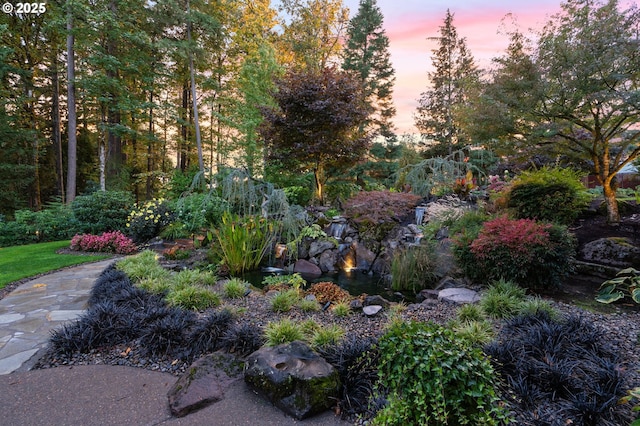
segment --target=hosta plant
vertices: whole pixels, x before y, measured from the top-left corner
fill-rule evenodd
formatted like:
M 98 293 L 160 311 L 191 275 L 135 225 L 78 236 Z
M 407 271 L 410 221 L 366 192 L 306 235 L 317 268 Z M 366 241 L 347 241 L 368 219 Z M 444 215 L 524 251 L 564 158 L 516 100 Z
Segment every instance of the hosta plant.
M 604 282 L 600 287 L 596 300 L 602 303 L 612 303 L 619 300 L 630 297 L 635 303 L 640 303 L 640 271 L 633 268 L 626 268 L 617 273 L 616 277 Z

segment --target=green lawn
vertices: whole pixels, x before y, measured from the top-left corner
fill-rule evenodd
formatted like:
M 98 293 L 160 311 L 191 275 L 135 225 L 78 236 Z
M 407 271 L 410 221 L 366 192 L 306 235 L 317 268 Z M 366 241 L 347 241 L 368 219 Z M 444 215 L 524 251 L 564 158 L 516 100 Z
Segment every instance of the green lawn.
M 56 251 L 69 246 L 70 241 L 59 241 L 57 242 L 52 242 L 20 246 L 16 246 L 0 248 L 0 289 L 12 282 L 25 278 L 69 266 L 105 259 L 110 255 L 87 256 L 63 254 L 56 254 Z

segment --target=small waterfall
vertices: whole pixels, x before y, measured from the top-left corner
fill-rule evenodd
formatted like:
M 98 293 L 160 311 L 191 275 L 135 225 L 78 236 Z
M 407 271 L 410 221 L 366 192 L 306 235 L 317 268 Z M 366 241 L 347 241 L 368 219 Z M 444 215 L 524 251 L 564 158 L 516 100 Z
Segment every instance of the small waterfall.
M 425 206 L 417 206 L 415 210 L 415 217 L 416 225 L 422 225 L 423 219 L 424 219 L 424 215 L 426 208 Z
M 328 236 L 336 238 L 338 240 L 342 240 L 342 239 L 347 227 L 347 223 L 345 219 L 339 217 L 339 219 L 332 221 L 327 232 Z

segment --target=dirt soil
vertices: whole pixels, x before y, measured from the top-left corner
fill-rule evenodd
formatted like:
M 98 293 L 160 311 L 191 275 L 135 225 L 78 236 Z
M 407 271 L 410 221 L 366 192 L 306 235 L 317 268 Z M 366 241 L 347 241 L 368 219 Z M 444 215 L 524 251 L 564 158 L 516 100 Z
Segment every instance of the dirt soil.
M 640 207 L 634 203 L 626 205 L 619 226 L 609 226 L 603 213 L 598 213 L 596 209 L 598 202 L 594 202 L 594 207 L 581 216 L 568 228 L 575 234 L 578 244 L 578 260 L 580 260 L 580 249 L 584 244 L 601 238 L 612 237 L 624 237 L 629 239 L 636 245 L 640 246 Z M 604 305 L 594 301 L 599 286 L 605 280 L 600 277 L 588 276 L 576 274 L 568 277 L 562 288 L 553 291 L 545 295 L 557 300 L 578 305 L 590 310 L 595 310 L 604 312 L 627 311 L 640 311 L 640 306 L 633 304 L 626 304 Z

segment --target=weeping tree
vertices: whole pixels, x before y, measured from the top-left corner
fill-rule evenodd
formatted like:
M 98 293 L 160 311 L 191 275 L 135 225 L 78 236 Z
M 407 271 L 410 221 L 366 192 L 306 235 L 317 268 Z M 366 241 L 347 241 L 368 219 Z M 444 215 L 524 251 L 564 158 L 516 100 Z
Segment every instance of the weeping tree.
M 339 171 L 352 167 L 364 157 L 370 145 L 370 137 L 363 129 L 369 113 L 360 81 L 350 73 L 331 68 L 325 68 L 319 71 L 311 69 L 291 71 L 278 81 L 273 95 L 278 108 L 262 108 L 264 121 L 260 128 L 260 132 L 265 144 L 267 158 L 276 161 L 289 170 L 301 172 L 313 172 L 317 199 L 323 203 L 323 189 L 328 177 L 325 172 L 329 169 Z
M 405 186 L 410 188 L 413 193 L 425 197 L 429 196 L 436 189 L 446 187 L 452 188 L 457 180 L 466 179 L 471 175 L 482 177 L 485 173 L 476 163 L 481 166 L 490 160 L 482 156 L 493 157 L 489 152 L 482 151 L 478 151 L 479 158 L 474 161 L 470 161 L 470 156 L 473 151 L 463 150 L 458 150 L 445 157 L 436 157 L 423 160 L 417 163 L 407 165 L 398 171 L 398 186 Z

